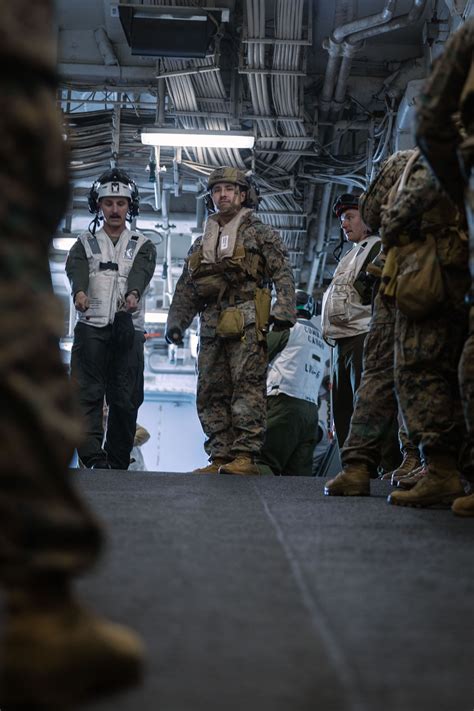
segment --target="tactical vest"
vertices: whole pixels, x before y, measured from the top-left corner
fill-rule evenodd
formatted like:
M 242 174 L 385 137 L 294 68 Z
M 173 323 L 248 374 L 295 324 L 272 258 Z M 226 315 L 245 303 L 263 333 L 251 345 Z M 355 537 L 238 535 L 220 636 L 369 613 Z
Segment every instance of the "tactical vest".
M 295 325 L 291 328 L 288 342 L 286 346 L 269 364 L 267 379 L 267 396 L 275 396 L 282 393 L 292 397 L 317 404 L 318 395 L 324 373 L 325 365 L 325 346 L 320 330 L 308 319 L 298 319 Z
M 89 232 L 83 233 L 79 238 L 84 247 L 89 263 L 89 284 L 88 288 L 89 308 L 86 312 L 78 314 L 79 320 L 96 327 L 103 327 L 113 322 L 116 313 L 123 303 L 127 289 L 128 276 L 138 251 L 147 240 L 142 234 L 125 229 L 115 245 L 102 227 L 94 236 Z M 136 313 L 131 314 L 135 329 L 144 330 L 145 299 L 142 293 Z
M 331 284 L 323 295 L 322 310 L 322 330 L 324 338 L 332 340 L 357 335 L 368 331 L 371 317 L 371 304 L 363 305 L 359 294 L 354 287 L 354 283 L 360 272 L 373 245 L 381 240 L 376 236 L 369 236 L 360 243 L 356 244 L 343 258 L 336 269 Z
M 196 292 L 200 298 L 207 302 L 220 301 L 220 299 L 231 294 L 250 299 L 254 297 L 255 288 L 263 283 L 264 277 L 264 258 L 259 252 L 252 252 L 244 247 L 244 237 L 246 228 L 251 225 L 251 218 L 240 225 L 232 256 L 213 263 L 204 263 L 202 243 L 199 245 L 198 249 L 189 256 L 187 265 L 189 274 L 193 282 Z

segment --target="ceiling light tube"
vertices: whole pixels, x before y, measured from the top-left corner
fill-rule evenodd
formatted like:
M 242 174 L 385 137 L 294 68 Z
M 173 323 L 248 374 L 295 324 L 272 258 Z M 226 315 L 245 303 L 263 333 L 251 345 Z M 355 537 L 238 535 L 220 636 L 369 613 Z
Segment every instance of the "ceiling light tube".
M 161 128 L 145 127 L 141 132 L 141 139 L 142 143 L 147 145 L 179 147 L 229 148 L 253 148 L 255 141 L 255 137 L 252 133 L 243 131 L 223 131 L 201 130 L 173 129 L 165 129 Z

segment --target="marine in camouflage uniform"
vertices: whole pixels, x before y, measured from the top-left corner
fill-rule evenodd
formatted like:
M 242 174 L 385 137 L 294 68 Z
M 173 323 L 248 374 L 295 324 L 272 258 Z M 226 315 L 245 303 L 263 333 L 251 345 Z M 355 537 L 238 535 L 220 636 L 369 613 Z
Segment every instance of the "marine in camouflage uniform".
M 56 108 L 52 3 L 47 0 L 6 2 L 1 0 L 0 53 L 3 66 L 11 68 L 1 73 L 3 103 L 0 118 L 0 294 L 5 305 L 0 314 L 0 389 L 1 393 L 0 456 L 0 579 L 7 593 L 7 615 L 4 640 L 0 649 L 0 706 L 56 708 L 95 695 L 98 679 L 108 671 L 103 690 L 123 687 L 137 676 L 139 664 L 138 646 L 133 636 L 88 614 L 71 598 L 69 579 L 94 564 L 101 544 L 101 531 L 96 520 L 71 486 L 67 468 L 83 428 L 61 359 L 58 341 L 64 325 L 60 305 L 53 294 L 48 261 L 49 240 L 66 206 L 68 194 L 67 164 L 63 132 Z
M 395 378 L 397 394 L 410 439 L 419 446 L 428 473 L 409 491 L 395 491 L 388 498 L 392 504 L 425 506 L 450 503 L 463 492 L 457 465 L 458 455 L 465 433 L 457 377 L 457 368 L 467 332 L 467 310 L 464 298 L 469 287 L 468 256 L 468 243 L 459 211 L 438 184 L 423 157 L 418 156 L 411 167 L 404 189 L 399 192 L 392 205 L 382 211 L 382 240 L 386 251 L 403 244 L 433 238 L 444 286 L 444 300 L 433 313 L 419 320 L 407 315 L 397 306 L 395 326 Z
M 232 168 L 220 168 L 211 173 L 208 185 L 217 213 L 209 217 L 203 237 L 196 240 L 192 246 L 175 290 L 167 322 L 167 337 L 170 342 L 179 342 L 195 316 L 200 315 L 200 334 L 198 362 L 197 405 L 198 415 L 206 436 L 205 449 L 211 464 L 196 471 L 207 473 L 259 474 L 253 461 L 263 445 L 266 423 L 266 384 L 267 354 L 265 336 L 258 330 L 255 300 L 256 291 L 272 282 L 276 291 L 276 299 L 270 316 L 275 328 L 283 329 L 295 323 L 295 294 L 294 279 L 285 246 L 275 231 L 261 222 L 251 207 L 255 206 L 255 200 L 250 199 L 251 187 L 242 171 Z M 226 309 L 235 309 L 229 313 L 243 324 L 234 336 L 219 335 L 218 322 Z M 225 257 L 220 256 L 228 241 L 231 222 L 234 227 L 235 248 Z M 207 250 L 211 232 L 216 243 Z
M 468 435 L 467 447 L 463 460 L 465 476 L 471 481 L 471 488 L 474 481 L 474 282 L 474 81 L 474 18 L 470 18 L 449 40 L 443 54 L 438 60 L 422 91 L 417 107 L 416 135 L 419 146 L 443 187 L 462 211 L 464 199 L 470 234 L 470 265 L 471 279 L 469 336 L 465 344 L 458 370 Z M 452 505 L 453 512 L 462 516 L 474 516 L 474 493 L 458 499 Z M 453 120 L 453 113 L 460 111 L 466 139 Z

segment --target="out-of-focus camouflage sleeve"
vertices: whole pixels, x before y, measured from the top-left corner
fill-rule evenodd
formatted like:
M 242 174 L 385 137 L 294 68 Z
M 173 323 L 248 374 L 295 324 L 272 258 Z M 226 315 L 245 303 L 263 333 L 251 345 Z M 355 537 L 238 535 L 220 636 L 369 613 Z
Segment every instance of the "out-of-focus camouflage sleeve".
M 256 223 L 256 228 L 262 254 L 265 260 L 267 273 L 274 285 L 277 298 L 271 312 L 276 319 L 294 324 L 296 320 L 295 284 L 293 273 L 286 248 L 278 234 L 269 226 L 262 223 Z
M 380 235 L 385 249 L 418 239 L 421 221 L 424 213 L 433 207 L 443 196 L 441 188 L 435 177 L 434 177 L 424 159 L 420 156 L 413 165 L 405 187 L 397 196 L 392 206 L 383 208 L 381 220 L 382 224 Z
M 56 78 L 56 61 L 55 42 L 51 41 L 51 29 L 54 19 L 54 2 L 50 0 L 15 0 L 15 2 L 8 2 L 1 0 L 0 5 L 1 14 L 0 33 L 0 55 L 15 59 L 15 72 L 17 76 L 23 71 L 27 71 L 29 75 L 36 74 L 42 74 L 44 79 L 48 79 L 48 74 Z
M 455 202 L 462 205 L 464 185 L 456 153 L 456 149 L 460 141 L 460 135 L 452 120 L 452 116 L 460 107 L 460 98 L 473 60 L 474 42 L 474 18 L 471 18 L 455 33 L 450 38 L 446 44 L 443 55 L 437 60 L 423 88 L 417 103 L 416 128 L 416 140 L 425 157 L 446 191 Z
M 169 310 L 166 329 L 170 330 L 174 328 L 178 328 L 183 332 L 189 327 L 194 317 L 202 309 L 202 304 L 196 292 L 188 270 L 188 258 L 201 247 L 202 238 L 198 238 L 191 247 L 186 258 L 182 273 L 178 280 Z

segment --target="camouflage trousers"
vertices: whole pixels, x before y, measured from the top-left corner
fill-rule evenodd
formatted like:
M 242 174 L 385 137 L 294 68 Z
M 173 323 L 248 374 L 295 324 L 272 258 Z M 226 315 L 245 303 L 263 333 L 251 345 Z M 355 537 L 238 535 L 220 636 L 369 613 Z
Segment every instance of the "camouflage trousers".
M 470 323 L 469 336 L 464 345 L 458 371 L 464 415 L 467 431 L 467 445 L 463 454 L 463 470 L 467 478 L 474 483 L 474 306 L 471 306 L 470 313 Z
M 395 328 L 395 375 L 396 387 L 405 425 L 410 439 L 419 446 L 424 460 L 428 463 L 437 454 L 451 455 L 456 459 L 465 438 L 465 430 L 459 391 L 457 371 L 462 349 L 467 335 L 467 308 L 463 300 L 470 284 L 468 270 L 444 268 L 443 272 L 446 294 L 445 303 L 433 317 L 414 322 L 397 309 Z
M 369 332 L 364 343 L 363 369 L 360 384 L 355 395 L 354 406 L 349 433 L 341 453 L 341 460 L 344 467 L 352 464 L 365 463 L 374 475 L 380 465 L 388 471 L 397 467 L 401 459 L 398 435 L 398 404 L 395 391 L 394 372 L 394 345 L 395 307 L 387 303 L 378 295 L 375 300 L 374 309 Z
M 33 66 L 27 81 L 2 76 L 1 82 L 3 100 L 0 125 L 0 297 L 3 307 L 0 311 L 0 500 L 0 579 L 4 585 L 36 585 L 68 576 L 90 565 L 97 555 L 101 537 L 97 523 L 71 486 L 68 466 L 82 430 L 77 408 L 60 355 L 59 338 L 63 330 L 63 312 L 52 291 L 48 259 L 49 241 L 65 207 L 68 193 L 65 150 L 61 127 L 56 111 L 54 92 L 39 79 L 35 82 Z
M 265 343 L 258 343 L 254 323 L 245 327 L 245 337 L 240 340 L 204 337 L 200 339 L 198 363 L 197 404 L 198 415 L 206 437 L 205 450 L 211 459 L 235 457 L 240 454 L 257 455 L 263 444 L 266 425 L 266 388 L 267 354 Z

